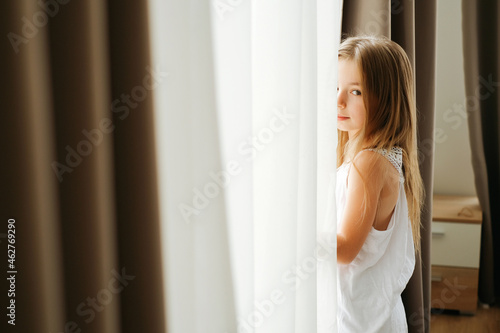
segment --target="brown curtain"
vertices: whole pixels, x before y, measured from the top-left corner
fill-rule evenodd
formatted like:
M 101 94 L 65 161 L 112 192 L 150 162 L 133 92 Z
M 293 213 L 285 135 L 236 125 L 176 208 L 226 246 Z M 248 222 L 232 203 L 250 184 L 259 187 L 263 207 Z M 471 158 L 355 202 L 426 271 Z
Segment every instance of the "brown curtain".
M 485 1 L 473 0 L 464 0 L 462 4 L 462 22 L 466 97 L 470 141 L 476 191 L 483 210 L 483 214 L 479 284 L 479 301 L 490 304 L 500 299 L 500 246 L 498 242 L 500 238 L 500 102 L 499 84 L 500 80 L 499 20 L 500 14 L 500 5 L 498 0 Z
M 404 48 L 414 65 L 416 81 L 416 94 L 418 114 L 418 136 L 420 164 L 426 195 L 422 216 L 422 243 L 421 260 L 417 260 L 414 274 L 402 296 L 407 316 L 409 332 L 430 332 L 430 236 L 433 184 L 434 106 L 436 30 L 436 0 L 417 1 L 413 0 L 398 1 L 382 0 L 350 0 L 344 2 L 342 25 L 342 31 L 345 35 L 368 34 L 372 35 L 376 34 L 387 36 L 399 44 Z
M 0 100 L 2 104 L 2 164 L 0 242 L 3 273 L 16 280 L 1 279 L 2 301 L 1 332 L 81 332 L 104 333 L 129 332 L 164 332 L 164 308 L 153 122 L 152 83 L 155 78 L 150 67 L 150 61 L 147 2 L 139 1 L 96 0 L 80 1 L 61 0 L 41 1 L 18 0 L 2 2 L 0 6 L 0 31 L 3 37 L 0 46 Z M 7 245 L 15 246 L 15 266 L 7 267 Z M 9 324 L 6 309 L 15 300 L 15 326 Z M 15 229 L 15 243 L 9 244 L 8 225 Z M 14 286 L 15 296 L 6 292 Z

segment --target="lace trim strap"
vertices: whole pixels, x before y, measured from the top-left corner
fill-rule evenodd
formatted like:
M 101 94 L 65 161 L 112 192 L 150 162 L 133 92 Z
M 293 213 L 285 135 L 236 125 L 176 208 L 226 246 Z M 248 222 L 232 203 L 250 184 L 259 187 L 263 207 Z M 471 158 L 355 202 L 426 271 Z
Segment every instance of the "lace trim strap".
M 387 158 L 392 165 L 398 170 L 400 177 L 400 182 L 404 182 L 404 178 L 402 170 L 402 148 L 398 147 L 393 147 L 388 151 L 387 149 L 383 148 L 369 148 L 364 150 L 366 150 L 373 151 L 378 153 Z

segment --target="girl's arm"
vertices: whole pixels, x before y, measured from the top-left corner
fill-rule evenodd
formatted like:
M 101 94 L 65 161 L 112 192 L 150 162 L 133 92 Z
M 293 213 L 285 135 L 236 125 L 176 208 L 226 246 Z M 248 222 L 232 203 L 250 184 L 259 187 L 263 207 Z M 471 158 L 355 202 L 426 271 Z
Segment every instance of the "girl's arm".
M 343 264 L 348 264 L 356 257 L 365 241 L 373 225 L 375 218 L 382 188 L 384 184 L 385 173 L 383 161 L 379 158 L 380 154 L 370 151 L 362 151 L 356 157 L 349 173 L 348 180 L 346 204 L 343 217 L 337 231 L 337 262 Z M 367 201 L 365 211 L 365 192 Z

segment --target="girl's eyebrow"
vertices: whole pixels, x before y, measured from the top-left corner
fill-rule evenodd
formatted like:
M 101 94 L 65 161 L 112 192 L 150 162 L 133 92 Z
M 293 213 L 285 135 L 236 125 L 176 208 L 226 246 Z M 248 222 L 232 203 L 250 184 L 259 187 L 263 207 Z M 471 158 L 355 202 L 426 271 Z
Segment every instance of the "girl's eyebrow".
M 359 82 L 352 82 L 350 83 L 348 84 L 350 85 L 360 85 Z

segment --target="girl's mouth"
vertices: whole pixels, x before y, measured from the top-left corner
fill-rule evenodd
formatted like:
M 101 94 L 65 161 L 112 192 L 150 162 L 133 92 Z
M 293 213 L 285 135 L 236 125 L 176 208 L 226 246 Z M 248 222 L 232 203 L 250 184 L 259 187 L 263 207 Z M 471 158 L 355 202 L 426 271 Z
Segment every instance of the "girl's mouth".
M 349 119 L 349 117 L 342 116 L 338 115 L 337 117 L 338 121 L 341 121 Z

